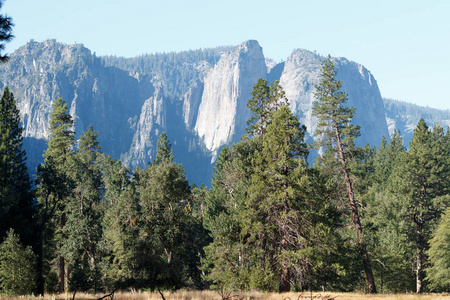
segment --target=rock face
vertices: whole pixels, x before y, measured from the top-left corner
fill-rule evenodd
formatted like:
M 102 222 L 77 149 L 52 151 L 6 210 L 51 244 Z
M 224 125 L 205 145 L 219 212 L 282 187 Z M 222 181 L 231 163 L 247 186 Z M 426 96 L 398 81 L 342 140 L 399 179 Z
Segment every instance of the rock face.
M 395 130 L 399 131 L 403 139 L 403 143 L 407 147 L 413 135 L 413 131 L 422 117 L 430 128 L 437 124 L 445 129 L 450 128 L 450 110 L 443 110 L 420 106 L 392 99 L 383 99 L 386 113 L 386 120 L 388 125 L 389 133 L 391 137 Z
M 250 118 L 250 113 L 246 106 L 247 101 L 251 96 L 252 88 L 259 78 L 265 77 L 267 71 L 263 54 L 262 49 L 256 41 L 248 41 L 238 46 L 234 51 L 223 55 L 212 71 L 205 77 L 204 88 L 201 103 L 198 110 L 197 121 L 194 129 L 197 134 L 202 140 L 208 150 L 213 151 L 215 155 L 219 147 L 227 143 L 237 141 L 241 136 L 246 125 L 246 121 Z
M 361 137 L 356 140 L 357 144 L 362 146 L 367 143 L 374 145 L 378 145 L 383 136 L 388 136 L 388 129 L 385 120 L 385 115 L 383 101 L 376 82 L 372 74 L 365 68 L 361 65 L 343 58 L 334 58 L 333 63 L 338 70 L 337 79 L 343 82 L 342 90 L 348 94 L 348 100 L 347 105 L 356 107 L 356 115 L 352 121 L 352 123 L 360 126 Z M 306 50 L 299 49 L 292 52 L 290 57 L 286 60 L 282 74 L 280 78 L 280 84 L 284 89 L 287 97 L 290 101 L 291 110 L 298 115 L 299 119 L 307 128 L 311 141 L 316 127 L 317 119 L 312 116 L 312 107 L 315 100 L 314 93 L 315 90 L 314 85 L 318 83 L 320 79 L 321 61 L 324 58 Z
M 247 41 L 236 47 L 226 47 L 185 52 L 142 56 L 137 58 L 97 57 L 81 45 L 64 45 L 52 40 L 41 43 L 31 42 L 16 51 L 8 64 L 0 65 L 0 88 L 8 85 L 15 95 L 20 110 L 24 128 L 25 146 L 29 159 L 29 166 L 33 169 L 41 160 L 48 136 L 48 121 L 52 101 L 60 95 L 68 104 L 75 121 L 75 130 L 78 137 L 91 124 L 99 133 L 99 140 L 103 151 L 115 158 L 119 158 L 129 167 L 144 166 L 154 158 L 157 139 L 161 132 L 166 132 L 173 146 L 176 161 L 183 163 L 189 179 L 199 183 L 209 184 L 212 172 L 212 164 L 221 146 L 238 141 L 244 132 L 251 114 L 246 106 L 254 85 L 260 77 L 273 81 L 278 79 L 286 92 L 292 110 L 306 126 L 310 135 L 314 131 L 317 120 L 311 117 L 314 94 L 314 86 L 319 80 L 320 64 L 323 58 L 307 50 L 295 50 L 285 62 L 278 64 L 264 57 L 262 49 L 257 41 Z M 333 60 L 339 69 L 338 76 L 344 83 L 343 88 L 349 95 L 349 104 L 356 107 L 355 123 L 361 126 L 361 135 L 357 144 L 379 145 L 382 136 L 388 134 L 383 103 L 375 79 L 363 66 L 343 58 L 337 58 Z

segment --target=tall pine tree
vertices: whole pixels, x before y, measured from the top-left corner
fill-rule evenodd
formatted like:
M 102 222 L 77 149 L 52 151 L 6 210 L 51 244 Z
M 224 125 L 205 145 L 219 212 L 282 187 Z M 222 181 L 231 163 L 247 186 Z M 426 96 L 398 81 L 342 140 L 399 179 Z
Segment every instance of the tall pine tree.
M 366 245 L 358 207 L 358 202 L 355 197 L 353 183 L 349 171 L 352 154 L 354 150 L 354 140 L 359 134 L 359 127 L 351 124 L 351 120 L 355 114 L 355 108 L 345 106 L 347 99 L 347 94 L 340 91 L 342 85 L 341 81 L 336 80 L 336 71 L 330 56 L 322 62 L 321 80 L 315 87 L 316 89 L 315 96 L 318 100 L 314 102 L 313 109 L 313 116 L 318 118 L 317 128 L 314 134 L 318 139 L 316 143 L 317 148 L 323 147 L 325 151 L 324 156 L 318 158 L 322 161 L 323 170 L 329 173 L 330 178 L 338 178 L 336 183 L 341 185 L 346 194 L 352 216 L 352 222 L 356 232 L 361 256 L 369 293 L 377 293 L 370 260 Z
M 80 139 L 78 149 L 70 163 L 70 177 L 74 183 L 74 187 L 66 207 L 67 222 L 64 227 L 67 237 L 63 242 L 61 251 L 69 263 L 69 267 L 72 271 L 69 278 L 70 288 L 75 290 L 78 289 L 84 291 L 91 289 L 98 290 L 101 285 L 101 278 L 99 265 L 102 257 L 102 253 L 100 246 L 103 233 L 102 224 L 103 209 L 102 202 L 102 196 L 104 193 L 104 186 L 100 161 L 101 154 L 99 142 L 97 141 L 98 133 L 89 125 L 87 130 Z
M 71 116 L 68 112 L 67 104 L 59 97 L 53 103 L 53 107 L 50 117 L 49 126 L 50 134 L 48 143 L 48 147 L 44 153 L 44 163 L 39 166 L 37 174 L 38 184 L 38 188 L 39 214 L 37 218 L 39 235 L 38 252 L 38 294 L 44 294 L 44 252 L 43 254 L 44 241 L 53 244 L 56 249 L 58 260 L 57 264 L 58 266 L 59 288 L 60 292 L 64 292 L 67 286 L 68 270 L 65 265 L 65 259 L 61 253 L 62 242 L 65 237 L 63 233 L 63 229 L 66 223 L 66 218 L 65 207 L 73 188 L 73 183 L 68 173 L 68 162 L 72 159 L 74 142 L 73 121 Z M 56 237 L 44 236 L 45 232 L 50 232 L 46 229 L 56 232 Z
M 32 232 L 32 209 L 33 201 L 31 191 L 31 184 L 27 168 L 25 163 L 26 157 L 25 151 L 23 151 L 23 129 L 20 125 L 20 115 L 13 95 L 10 91 L 7 86 L 0 101 L 0 241 L 5 237 L 10 227 L 20 236 L 23 242 L 29 245 Z

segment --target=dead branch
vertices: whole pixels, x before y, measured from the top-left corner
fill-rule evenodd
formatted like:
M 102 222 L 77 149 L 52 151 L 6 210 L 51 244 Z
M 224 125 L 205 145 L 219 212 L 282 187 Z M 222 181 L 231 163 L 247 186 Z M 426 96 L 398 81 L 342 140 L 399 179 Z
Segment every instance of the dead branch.
M 110 297 L 110 300 L 113 300 L 114 296 L 114 294 L 117 290 L 118 289 L 114 289 L 111 293 L 106 295 L 102 297 L 97 299 L 97 300 L 101 300 L 105 298 Z
M 158 291 L 161 296 L 163 300 L 166 300 L 163 294 L 159 288 Z

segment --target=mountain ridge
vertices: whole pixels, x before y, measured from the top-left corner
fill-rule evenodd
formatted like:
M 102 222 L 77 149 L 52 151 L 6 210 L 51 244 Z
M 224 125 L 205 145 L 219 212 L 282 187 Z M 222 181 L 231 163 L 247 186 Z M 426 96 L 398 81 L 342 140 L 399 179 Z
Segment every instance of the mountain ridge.
M 316 121 L 311 115 L 314 86 L 319 81 L 320 63 L 323 57 L 305 49 L 295 49 L 285 62 L 276 63 L 264 56 L 262 48 L 256 40 L 250 40 L 234 47 L 193 50 L 177 53 L 145 55 L 134 58 L 99 57 L 81 45 L 65 45 L 54 40 L 42 42 L 30 42 L 13 53 L 8 64 L 0 66 L 0 88 L 8 85 L 15 95 L 24 127 L 24 143 L 29 159 L 29 167 L 33 170 L 41 160 L 39 152 L 43 152 L 48 134 L 48 120 L 52 100 L 61 95 L 68 105 L 75 122 L 75 130 L 78 137 L 91 124 L 99 133 L 99 140 L 104 152 L 132 167 L 144 166 L 154 159 L 157 138 L 162 131 L 166 132 L 173 146 L 176 161 L 183 163 L 189 179 L 198 183 L 209 184 L 212 174 L 212 165 L 222 146 L 239 141 L 243 133 L 250 115 L 246 105 L 256 80 L 261 77 L 270 81 L 279 80 L 286 93 L 291 109 L 308 128 L 307 140 L 311 141 Z M 348 93 L 349 105 L 356 107 L 355 123 L 361 126 L 362 137 L 357 140 L 358 145 L 378 146 L 383 136 L 389 135 L 385 109 L 382 97 L 374 77 L 364 66 L 344 58 L 332 58 L 339 71 L 337 78 L 343 81 L 343 90 Z

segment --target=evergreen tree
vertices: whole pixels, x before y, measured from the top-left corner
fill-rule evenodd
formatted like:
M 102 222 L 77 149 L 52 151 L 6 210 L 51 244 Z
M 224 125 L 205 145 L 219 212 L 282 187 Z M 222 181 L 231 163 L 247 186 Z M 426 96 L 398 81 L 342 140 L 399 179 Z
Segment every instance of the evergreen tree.
M 429 257 L 430 263 L 427 269 L 427 275 L 426 279 L 430 282 L 430 288 L 435 291 L 448 292 L 450 289 L 450 242 L 449 244 L 450 236 L 450 208 L 447 209 L 440 222 L 438 227 L 429 243 L 430 247 L 427 253 Z M 446 199 L 448 202 L 450 199 Z
M 402 155 L 398 161 L 390 178 L 390 190 L 398 202 L 402 210 L 402 217 L 406 224 L 405 233 L 413 248 L 411 259 L 415 260 L 416 282 L 416 293 L 424 292 L 424 267 L 427 260 L 426 253 L 428 242 L 431 237 L 431 230 L 439 219 L 447 203 L 438 200 L 449 194 L 450 184 L 450 165 L 448 155 L 448 142 L 441 127 L 435 126 L 431 132 L 422 118 L 415 129 L 413 137 L 409 145 L 410 149 Z
M 99 159 L 101 148 L 97 140 L 98 133 L 94 131 L 92 127 L 88 125 L 88 129 L 80 139 L 78 150 L 69 164 L 70 166 L 70 177 L 74 184 L 74 188 L 67 204 L 66 209 L 67 221 L 64 228 L 66 235 L 61 251 L 66 260 L 70 261 L 71 269 L 75 271 L 70 275 L 72 290 L 78 289 L 86 291 L 90 289 L 96 290 L 101 286 L 100 279 L 101 279 L 99 265 L 102 255 L 101 256 L 100 242 L 102 238 L 102 222 L 103 208 L 101 204 L 104 187 Z
M 173 151 L 169 142 L 167 136 L 165 132 L 163 132 L 158 139 L 157 144 L 156 156 L 154 161 L 153 163 L 157 164 L 163 162 L 172 162 L 173 160 Z
M 38 294 L 44 294 L 44 242 L 57 245 L 55 245 L 58 258 L 58 266 L 59 288 L 62 293 L 66 288 L 66 279 L 68 270 L 65 266 L 65 260 L 60 251 L 64 238 L 63 231 L 66 221 L 65 207 L 69 197 L 73 189 L 73 183 L 68 173 L 70 169 L 68 163 L 73 155 L 74 133 L 72 130 L 73 122 L 72 118 L 67 111 L 67 105 L 60 97 L 54 101 L 49 123 L 50 136 L 49 136 L 48 147 L 44 153 L 44 164 L 39 165 L 37 174 L 38 184 L 37 188 L 39 205 L 38 207 L 39 211 L 37 216 L 38 238 L 37 255 L 38 253 L 38 268 L 39 272 L 38 281 Z M 53 240 L 50 236 L 44 236 L 46 232 L 54 232 L 57 234 Z
M 5 50 L 5 43 L 2 42 L 10 42 L 13 38 L 12 32 L 12 28 L 14 25 L 11 18 L 5 15 L 0 15 L 0 43 L 0 55 L 0 62 L 4 62 L 8 61 L 9 56 L 5 54 L 1 54 L 2 51 Z M 0 9 L 3 5 L 4 0 L 0 0 Z
M 147 246 L 145 250 L 150 252 L 151 266 L 146 266 L 146 270 L 154 269 L 150 276 L 151 288 L 160 287 L 167 288 L 171 287 L 180 288 L 185 284 L 185 263 L 184 259 L 185 247 L 193 247 L 186 242 L 189 217 L 185 208 L 190 197 L 190 188 L 182 166 L 173 162 L 172 150 L 166 136 L 162 134 L 159 140 L 159 145 L 155 162 L 147 167 L 139 176 L 138 186 L 142 213 L 139 221 L 142 222 L 141 229 L 141 234 Z
M 354 140 L 359 134 L 359 127 L 351 124 L 351 120 L 356 112 L 354 108 L 345 106 L 347 99 L 347 94 L 339 91 L 342 86 L 342 82 L 336 80 L 336 71 L 330 56 L 322 62 L 321 80 L 315 87 L 316 89 L 315 96 L 318 100 L 313 103 L 313 116 L 318 118 L 317 128 L 314 134 L 318 139 L 316 143 L 317 148 L 323 147 L 325 151 L 325 155 L 319 159 L 324 167 L 322 167 L 323 171 L 327 172 L 330 177 L 337 179 L 336 183 L 341 185 L 345 191 L 349 203 L 352 216 L 352 222 L 356 232 L 361 256 L 365 273 L 369 293 L 377 293 L 371 265 L 371 264 L 364 237 L 357 200 L 355 198 L 353 183 L 349 171 L 352 154 L 354 150 Z
M 324 268 L 326 258 L 331 262 L 333 243 L 337 245 L 333 228 L 335 219 L 331 212 L 335 210 L 324 203 L 324 187 L 320 185 L 321 180 L 313 170 L 308 169 L 306 159 L 308 152 L 303 141 L 305 130 L 291 113 L 285 101 L 281 102 L 277 95 L 269 101 L 267 82 L 260 79 L 254 89 L 253 98 L 248 105 L 254 113 L 248 128 L 249 135 L 231 148 L 226 147 L 221 151 L 213 173 L 212 189 L 206 195 L 205 227 L 209 230 L 213 241 L 205 250 L 206 255 L 202 269 L 208 272 L 207 279 L 213 282 L 213 288 L 237 289 L 249 290 L 253 289 L 287 291 L 293 286 L 300 289 L 315 285 L 313 281 L 321 279 L 325 268 L 328 274 L 335 272 L 331 266 Z M 276 84 L 278 95 L 283 95 L 281 87 Z
M 412 274 L 413 267 L 410 261 L 410 247 L 407 235 L 405 233 L 402 206 L 395 200 L 395 196 L 389 191 L 390 177 L 399 159 L 407 149 L 404 146 L 399 132 L 395 131 L 388 142 L 384 137 L 374 156 L 372 181 L 367 197 L 367 202 L 365 214 L 365 219 L 366 229 L 370 231 L 370 237 L 371 244 L 369 249 L 373 256 L 374 266 L 374 275 L 380 292 L 387 292 L 396 293 L 413 290 L 414 289 L 413 272 Z
M 59 97 L 54 101 L 49 120 L 49 129 L 50 133 L 49 137 L 48 146 L 44 153 L 45 163 L 52 161 L 58 170 L 65 170 L 65 164 L 72 153 L 75 139 L 72 128 L 74 124 L 72 117 L 68 112 L 68 107 L 61 97 Z
M 0 238 L 4 239 L 9 228 L 13 228 L 21 237 L 23 241 L 29 244 L 31 243 L 32 223 L 32 209 L 33 201 L 31 191 L 30 193 L 31 185 L 29 175 L 25 162 L 26 158 L 25 153 L 22 149 L 23 145 L 23 129 L 20 125 L 20 117 L 13 94 L 12 94 L 7 86 L 0 101 Z
M 254 85 L 252 93 L 252 98 L 248 101 L 247 106 L 252 113 L 252 117 L 247 121 L 248 128 L 245 129 L 250 136 L 257 136 L 261 137 L 264 135 L 266 127 L 270 124 L 273 115 L 279 108 L 288 104 L 283 90 L 278 81 L 274 81 L 269 87 L 266 79 L 259 78 L 257 83 Z
M 257 148 L 256 139 L 245 139 L 229 148 L 225 146 L 220 153 L 213 171 L 212 189 L 207 192 L 205 200 L 206 207 L 203 222 L 205 227 L 210 233 L 212 241 L 206 248 L 202 268 L 206 273 L 205 279 L 211 282 L 214 289 L 221 288 L 229 290 L 247 290 L 254 287 L 261 286 L 260 282 L 264 280 L 262 274 L 255 284 L 250 282 L 249 273 L 254 266 L 248 255 L 251 250 L 241 233 L 244 226 L 242 214 L 246 207 L 246 201 L 253 171 L 251 160 Z
M 159 140 L 156 159 L 143 170 L 139 168 L 135 170 L 132 180 L 115 180 L 115 182 L 126 182 L 121 189 L 113 189 L 114 193 L 106 192 L 106 200 L 109 206 L 105 219 L 105 232 L 107 242 L 110 246 L 113 264 L 110 274 L 111 279 L 117 279 L 118 284 L 124 287 L 149 288 L 153 290 L 157 288 L 179 288 L 185 286 L 201 285 L 199 271 L 195 269 L 199 264 L 199 258 L 198 251 L 201 251 L 202 243 L 197 231 L 199 222 L 196 218 L 196 214 L 192 212 L 190 187 L 184 173 L 182 166 L 173 162 L 173 157 L 169 142 L 166 135 L 162 134 Z M 120 177 L 115 174 L 114 178 Z
M 306 160 L 308 152 L 303 140 L 306 128 L 302 126 L 287 106 L 283 106 L 275 114 L 272 121 L 266 128 L 266 132 L 262 138 L 262 148 L 256 154 L 253 160 L 254 172 L 251 179 L 251 185 L 249 189 L 248 204 L 243 216 L 245 226 L 242 231 L 247 237 L 252 249 L 257 249 L 256 259 L 262 259 L 261 265 L 269 267 L 262 272 L 270 275 L 275 281 L 275 286 L 268 289 L 283 292 L 290 292 L 291 284 L 296 283 L 298 288 L 305 288 L 310 282 L 313 265 L 317 266 L 310 254 L 316 252 L 315 261 L 319 258 L 318 249 L 328 244 L 320 231 L 333 231 L 332 222 L 323 220 L 330 219 L 329 209 L 324 202 L 324 197 L 320 194 L 322 189 L 313 171 L 308 169 Z
M 35 290 L 36 279 L 35 260 L 35 255 L 30 246 L 24 247 L 20 241 L 19 236 L 15 234 L 13 229 L 10 229 L 7 236 L 0 245 L 0 293 L 4 293 L 10 295 L 31 295 Z
M 106 284 L 109 288 L 118 287 L 127 287 L 132 286 L 141 287 L 140 280 L 145 279 L 145 272 L 144 268 L 139 268 L 147 261 L 151 259 L 147 254 L 142 252 L 143 247 L 140 237 L 140 230 L 141 222 L 139 222 L 141 211 L 139 201 L 139 196 L 137 190 L 137 175 L 141 171 L 138 169 L 134 170 L 136 175 L 133 181 L 129 179 L 129 171 L 121 165 L 120 161 L 113 161 L 111 165 L 112 169 L 107 176 L 106 181 L 106 186 L 105 199 L 107 206 L 103 223 L 104 233 L 104 239 L 108 249 L 108 255 L 107 259 L 108 269 L 106 272 L 108 282 Z

